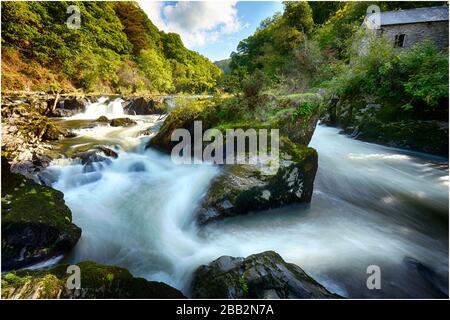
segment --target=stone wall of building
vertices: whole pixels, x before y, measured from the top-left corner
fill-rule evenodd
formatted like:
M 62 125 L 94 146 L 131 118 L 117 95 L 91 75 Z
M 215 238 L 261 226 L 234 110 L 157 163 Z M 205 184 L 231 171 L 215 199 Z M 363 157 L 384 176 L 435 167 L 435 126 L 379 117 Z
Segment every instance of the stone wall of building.
M 424 40 L 427 39 L 436 44 L 441 51 L 449 46 L 449 36 L 448 21 L 439 21 L 437 22 L 432 22 L 397 25 L 387 25 L 382 27 L 378 32 L 392 40 L 393 46 L 394 44 L 396 35 L 405 34 L 404 48 L 410 48 L 415 44 Z

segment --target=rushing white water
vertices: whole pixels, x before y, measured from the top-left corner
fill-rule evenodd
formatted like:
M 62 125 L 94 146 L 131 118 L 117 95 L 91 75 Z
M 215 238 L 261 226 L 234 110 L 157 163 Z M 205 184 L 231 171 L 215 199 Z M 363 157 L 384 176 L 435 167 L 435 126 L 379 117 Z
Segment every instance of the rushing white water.
M 73 116 L 72 119 L 95 119 L 103 115 L 109 117 L 109 118 L 122 117 L 124 116 L 124 110 L 123 112 L 122 102 L 125 102 L 121 98 L 117 98 L 111 101 L 110 101 L 105 97 L 100 97 L 97 102 L 88 103 L 86 106 L 86 109 L 84 113 Z
M 73 213 L 73 221 L 83 229 L 82 236 L 74 251 L 71 261 L 89 260 L 126 267 L 135 275 L 166 282 L 189 294 L 189 283 L 193 270 L 201 264 L 207 263 L 222 255 L 245 256 L 267 250 L 276 250 L 288 262 L 296 263 L 331 290 L 350 297 L 434 297 L 448 290 L 448 172 L 446 160 L 361 142 L 338 134 L 337 129 L 318 126 L 311 143 L 319 152 L 319 166 L 313 199 L 310 205 L 293 206 L 234 218 L 211 224 L 200 229 L 196 228 L 194 214 L 196 207 L 218 169 L 210 165 L 174 165 L 169 157 L 152 150 L 143 150 L 143 141 L 149 138 L 139 136 L 139 130 L 103 126 L 80 130 L 79 133 L 102 142 L 106 146 L 117 146 L 118 158 L 94 172 L 83 173 L 83 165 L 66 160 L 54 162 L 50 169 L 59 172 L 60 176 L 54 187 L 64 192 L 66 201 Z M 382 290 L 368 290 L 366 286 L 366 270 L 369 265 L 379 265 L 382 272 Z M 138 117 L 142 127 L 156 123 L 154 117 Z M 428 268 L 418 268 L 411 258 L 419 261 Z

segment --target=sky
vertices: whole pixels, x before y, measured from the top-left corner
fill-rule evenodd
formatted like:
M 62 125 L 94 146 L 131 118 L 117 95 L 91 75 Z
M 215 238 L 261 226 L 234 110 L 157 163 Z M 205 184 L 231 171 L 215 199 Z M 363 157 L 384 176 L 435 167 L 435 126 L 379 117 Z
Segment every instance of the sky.
M 198 52 L 213 61 L 225 59 L 229 57 L 232 51 L 236 51 L 238 42 L 254 33 L 262 20 L 273 15 L 276 11 L 282 11 L 283 6 L 281 1 L 247 1 L 243 2 L 233 1 L 188 1 L 166 2 L 138 0 L 140 6 L 155 25 L 162 31 L 179 33 L 184 44 L 188 48 Z

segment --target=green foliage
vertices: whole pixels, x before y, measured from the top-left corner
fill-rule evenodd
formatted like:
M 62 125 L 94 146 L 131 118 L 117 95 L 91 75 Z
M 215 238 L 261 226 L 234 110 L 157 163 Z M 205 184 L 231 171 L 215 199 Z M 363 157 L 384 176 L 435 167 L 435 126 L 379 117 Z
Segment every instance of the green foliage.
M 384 38 L 371 37 L 368 43 L 367 54 L 356 53 L 351 59 L 352 63 L 340 76 L 334 79 L 332 88 L 341 98 L 348 99 L 360 95 L 376 96 L 385 101 L 399 101 L 399 106 L 406 111 L 424 107 L 429 108 L 436 108 L 448 95 L 448 55 L 438 51 L 435 45 L 427 41 L 415 45 L 412 49 L 403 51 L 396 50 L 388 40 Z M 448 103 L 441 103 L 442 107 L 446 107 Z
M 288 25 L 295 28 L 296 30 L 300 30 L 304 33 L 308 33 L 313 29 L 314 24 L 311 7 L 306 1 L 300 1 L 296 2 L 292 1 L 285 1 L 284 4 L 284 10 L 283 17 Z
M 315 110 L 318 108 L 318 104 L 314 103 L 310 101 L 305 101 L 299 105 L 293 114 L 293 120 L 294 122 L 298 120 L 300 118 L 308 118 L 313 112 Z
M 308 3 L 312 10 L 313 20 L 316 25 L 318 25 L 322 24 L 328 20 L 330 16 L 336 12 L 344 3 L 343 2 L 335 1 L 309 1 Z
M 272 17 L 262 21 L 260 26 L 253 35 L 241 41 L 238 46 L 237 51 L 231 54 L 231 58 L 230 67 L 233 71 L 239 68 L 245 68 L 249 73 L 253 73 L 257 69 L 261 69 L 269 80 L 277 82 L 282 68 L 291 61 L 294 49 L 299 47 L 304 42 L 306 33 L 311 31 L 313 27 L 312 12 L 307 2 L 284 2 L 285 9 L 283 14 L 276 14 Z
M 355 31 L 358 30 L 364 18 L 367 8 L 372 3 L 364 2 L 345 2 L 339 6 L 336 12 L 323 24 L 318 28 L 314 36 L 322 50 L 328 51 L 330 55 L 335 55 L 339 58 L 345 58 L 347 50 L 351 43 L 350 42 Z
M 172 91 L 172 76 L 171 69 L 169 61 L 165 60 L 163 56 L 162 56 L 152 49 L 148 49 L 144 50 L 141 50 L 140 56 L 138 58 L 138 63 L 145 76 L 150 82 L 151 87 L 161 92 L 167 92 Z
M 31 82 L 34 89 L 47 87 L 47 77 L 41 77 L 39 85 L 35 85 L 36 73 L 48 68 L 51 73 L 61 74 L 66 81 L 52 81 L 58 90 L 58 83 L 70 82 L 76 87 L 89 91 L 127 91 L 146 90 L 162 92 L 178 91 L 199 92 L 211 91 L 221 74 L 220 70 L 207 59 L 185 48 L 177 34 L 165 34 L 157 29 L 135 2 L 47 2 L 2 2 L 2 47 L 17 50 L 20 62 L 24 64 L 37 65 L 32 75 L 25 67 L 8 73 L 7 81 L 8 89 L 22 89 Z M 69 29 L 66 25 L 66 21 L 69 16 L 65 10 L 71 4 L 75 4 L 80 8 L 81 20 L 81 29 Z M 2 71 L 15 66 L 2 64 Z M 59 89 L 66 87 L 60 85 Z
M 440 99 L 444 98 L 448 98 L 448 55 L 444 53 L 439 53 L 434 45 L 430 42 L 426 42 L 421 45 L 417 45 L 410 50 L 400 55 L 400 65 L 401 73 L 405 75 L 406 81 L 403 85 L 406 93 L 417 99 L 424 101 L 428 105 L 432 107 L 436 107 Z
M 243 276 L 239 277 L 239 284 L 243 291 L 243 293 L 244 297 L 248 296 L 248 285 L 245 280 Z
M 141 50 L 151 48 L 156 49 L 161 46 L 161 36 L 158 30 L 139 7 L 136 2 L 117 2 L 114 7 L 114 9 L 124 28 L 123 30 L 133 47 L 133 54 L 137 56 L 140 54 Z

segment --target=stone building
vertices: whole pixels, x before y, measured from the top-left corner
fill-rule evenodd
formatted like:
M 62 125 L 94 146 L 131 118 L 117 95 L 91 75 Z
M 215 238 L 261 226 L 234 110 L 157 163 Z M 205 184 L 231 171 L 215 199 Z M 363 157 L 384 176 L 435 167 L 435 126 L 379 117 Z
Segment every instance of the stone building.
M 449 28 L 448 24 L 449 16 L 449 10 L 447 6 L 440 6 L 438 7 L 431 7 L 383 12 L 372 12 L 367 14 L 361 27 L 374 31 L 378 35 L 382 35 L 392 40 L 393 46 L 399 48 L 410 48 L 415 44 L 425 40 L 429 40 L 435 43 L 440 50 L 445 50 L 449 44 Z

